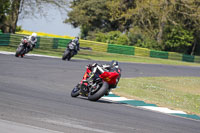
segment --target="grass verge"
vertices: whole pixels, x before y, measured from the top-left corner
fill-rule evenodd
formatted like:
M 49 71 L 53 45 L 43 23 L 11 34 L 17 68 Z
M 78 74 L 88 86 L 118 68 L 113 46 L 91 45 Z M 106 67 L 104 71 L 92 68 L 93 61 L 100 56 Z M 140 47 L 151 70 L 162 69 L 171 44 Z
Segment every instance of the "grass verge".
M 193 66 L 200 66 L 200 63 L 193 63 L 180 61 L 165 59 L 154 58 L 146 57 L 132 56 L 128 55 L 114 54 L 107 53 L 95 52 L 86 50 L 82 50 L 78 53 L 79 54 L 72 58 L 78 59 L 95 60 L 101 60 L 106 61 L 117 60 L 120 62 L 130 62 L 141 63 L 158 64 L 176 65 Z M 49 55 L 53 56 L 62 57 L 62 55 L 65 49 L 53 49 L 49 50 L 43 49 L 34 49 L 31 53 L 38 54 Z M 8 46 L 0 46 L 0 50 L 3 51 L 15 52 L 16 51 L 16 47 Z
M 141 100 L 146 102 L 149 103 L 155 104 L 159 106 L 168 107 L 168 108 L 182 110 L 188 113 L 200 115 L 200 77 L 144 77 L 140 78 L 121 78 L 118 86 L 119 88 L 113 90 L 114 93 L 120 96 L 121 96 L 137 100 Z

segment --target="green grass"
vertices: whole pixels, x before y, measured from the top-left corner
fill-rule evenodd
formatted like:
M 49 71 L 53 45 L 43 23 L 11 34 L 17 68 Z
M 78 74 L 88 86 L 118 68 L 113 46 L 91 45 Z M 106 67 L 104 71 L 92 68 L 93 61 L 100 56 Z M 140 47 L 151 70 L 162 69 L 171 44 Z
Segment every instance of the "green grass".
M 196 114 L 200 115 L 200 77 L 144 77 L 140 78 L 122 78 L 119 83 L 118 86 L 119 88 L 113 90 L 114 93 L 120 96 L 122 96 L 138 100 L 142 100 L 148 103 L 150 103 L 165 107 L 168 107 L 172 109 L 176 109 L 185 111 L 189 113 Z
M 107 53 L 95 52 L 86 50 L 82 50 L 73 58 L 78 59 L 95 60 L 101 60 L 106 61 L 117 60 L 120 62 L 131 62 L 142 63 L 157 64 L 161 64 L 176 65 L 193 66 L 200 66 L 200 63 L 193 63 L 180 61 L 165 59 L 154 58 L 146 57 L 132 56 L 128 55 L 114 54 Z M 38 54 L 49 55 L 53 56 L 62 57 L 62 55 L 65 49 L 55 49 L 51 50 L 41 49 L 34 49 L 31 53 Z M 14 52 L 16 51 L 16 47 L 6 46 L 0 46 L 0 50 L 3 51 L 7 51 Z

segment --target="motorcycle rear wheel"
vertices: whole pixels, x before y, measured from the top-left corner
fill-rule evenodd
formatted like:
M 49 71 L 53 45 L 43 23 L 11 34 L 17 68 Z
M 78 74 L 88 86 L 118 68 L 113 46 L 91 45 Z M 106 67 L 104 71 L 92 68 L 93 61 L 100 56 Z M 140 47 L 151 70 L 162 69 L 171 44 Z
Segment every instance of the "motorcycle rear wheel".
M 109 88 L 109 84 L 107 82 L 103 82 L 103 84 L 99 90 L 95 93 L 93 94 L 90 92 L 88 96 L 88 99 L 92 101 L 96 101 L 100 99 L 103 95 L 104 96 Z

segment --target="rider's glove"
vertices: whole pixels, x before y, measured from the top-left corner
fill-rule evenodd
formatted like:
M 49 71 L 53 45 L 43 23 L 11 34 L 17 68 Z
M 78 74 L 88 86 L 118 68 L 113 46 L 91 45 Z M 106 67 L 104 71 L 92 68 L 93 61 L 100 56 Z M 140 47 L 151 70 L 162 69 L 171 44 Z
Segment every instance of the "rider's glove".
M 92 70 L 92 64 L 88 64 L 87 66 L 89 70 Z
M 97 65 L 97 63 L 93 63 L 92 66 L 92 67 L 96 67 Z

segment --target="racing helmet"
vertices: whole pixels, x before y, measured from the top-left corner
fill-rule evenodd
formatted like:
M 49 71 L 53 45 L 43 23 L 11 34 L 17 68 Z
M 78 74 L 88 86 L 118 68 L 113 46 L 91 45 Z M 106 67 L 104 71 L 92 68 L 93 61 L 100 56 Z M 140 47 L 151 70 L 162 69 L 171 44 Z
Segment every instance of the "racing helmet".
M 32 33 L 31 38 L 33 40 L 35 40 L 37 36 L 37 33 Z
M 73 39 L 73 43 L 74 42 L 77 44 L 79 41 L 79 37 L 75 37 L 75 39 Z
M 37 37 L 37 33 L 32 33 L 32 35 L 31 36 L 36 38 Z
M 78 35 L 77 37 L 74 38 L 78 40 L 79 40 L 79 39 Z
M 118 66 L 119 62 L 118 64 L 118 61 L 112 60 L 111 63 L 111 65 L 109 66 L 113 67 Z

